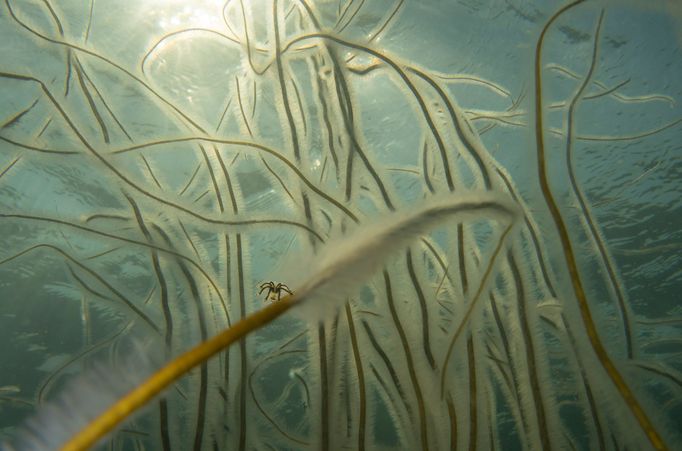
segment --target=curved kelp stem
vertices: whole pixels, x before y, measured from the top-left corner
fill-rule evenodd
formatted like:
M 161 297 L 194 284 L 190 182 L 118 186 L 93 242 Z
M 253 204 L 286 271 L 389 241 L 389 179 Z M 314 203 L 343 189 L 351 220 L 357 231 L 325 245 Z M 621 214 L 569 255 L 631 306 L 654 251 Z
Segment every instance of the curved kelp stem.
M 542 75 L 542 49 L 545 37 L 552 24 L 564 13 L 570 9 L 584 2 L 584 0 L 579 0 L 565 6 L 555 13 L 545 25 L 537 42 L 534 65 L 535 79 L 535 132 L 537 151 L 539 181 L 543 195 L 559 235 L 560 240 L 565 260 L 584 326 L 590 343 L 599 361 L 644 432 L 653 447 L 658 450 L 668 449 L 658 432 L 625 380 L 608 354 L 599 336 L 586 295 L 568 230 L 550 187 L 547 172 L 547 165 L 543 132 Z

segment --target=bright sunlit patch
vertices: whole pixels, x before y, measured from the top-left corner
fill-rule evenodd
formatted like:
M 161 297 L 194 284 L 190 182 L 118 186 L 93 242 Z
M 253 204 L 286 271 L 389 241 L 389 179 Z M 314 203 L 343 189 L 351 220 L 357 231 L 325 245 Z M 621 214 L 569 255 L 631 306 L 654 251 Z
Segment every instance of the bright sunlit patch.
M 217 29 L 222 26 L 221 16 L 215 12 L 220 11 L 223 1 L 208 0 L 187 2 L 186 0 L 147 0 L 145 3 L 149 9 L 150 15 L 158 17 L 158 25 L 162 28 L 193 27 L 200 28 Z

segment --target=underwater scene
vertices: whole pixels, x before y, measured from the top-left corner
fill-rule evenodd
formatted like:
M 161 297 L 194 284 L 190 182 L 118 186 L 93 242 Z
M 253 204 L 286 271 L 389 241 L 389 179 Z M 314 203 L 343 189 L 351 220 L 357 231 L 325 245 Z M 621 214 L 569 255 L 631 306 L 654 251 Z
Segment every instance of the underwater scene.
M 682 5 L 673 1 L 367 0 L 1 0 L 0 15 L 0 450 L 61 449 L 71 438 L 83 438 L 91 421 L 137 386 L 146 396 L 102 416 L 115 422 L 62 449 L 165 450 L 681 450 L 682 444 Z M 175 371 L 152 391 L 144 381 L 170 361 Z M 204 354 L 192 348 L 222 333 L 231 337 Z

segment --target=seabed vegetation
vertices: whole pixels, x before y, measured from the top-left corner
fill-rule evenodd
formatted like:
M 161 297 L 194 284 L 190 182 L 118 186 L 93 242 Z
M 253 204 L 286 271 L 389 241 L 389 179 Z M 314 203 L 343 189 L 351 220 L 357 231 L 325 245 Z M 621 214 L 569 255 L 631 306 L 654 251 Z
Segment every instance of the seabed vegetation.
M 675 449 L 679 444 L 682 413 L 681 306 L 671 301 L 682 286 L 679 231 L 660 215 L 680 215 L 679 189 L 664 180 L 678 178 L 682 114 L 674 82 L 644 83 L 621 56 L 639 36 L 622 37 L 622 23 L 656 11 L 595 1 L 551 2 L 541 7 L 520 1 L 462 2 L 448 6 L 405 0 L 232 0 L 213 2 L 130 3 L 2 0 L 0 18 L 0 91 L 5 107 L 0 118 L 0 396 L 0 442 L 8 449 L 50 449 L 64 445 L 110 404 L 140 386 L 138 402 L 105 414 L 110 424 L 67 449 L 82 449 L 95 443 L 107 450 L 198 450 L 581 449 L 604 450 Z M 485 44 L 449 30 L 429 29 L 416 18 L 437 17 L 439 8 L 485 19 L 492 46 L 498 24 L 526 21 L 524 74 L 511 74 L 499 68 L 499 79 L 479 75 L 476 50 Z M 454 215 L 422 230 L 441 202 L 448 202 Z M 171 361 L 171 365 L 144 384 L 154 370 Z M 361 241 L 372 230 L 382 239 Z M 423 63 L 460 59 L 433 67 Z

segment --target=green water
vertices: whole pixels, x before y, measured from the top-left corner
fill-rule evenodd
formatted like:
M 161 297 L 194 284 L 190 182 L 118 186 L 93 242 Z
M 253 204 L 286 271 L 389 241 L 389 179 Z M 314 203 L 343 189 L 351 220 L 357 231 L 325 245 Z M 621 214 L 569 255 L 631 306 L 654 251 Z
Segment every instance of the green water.
M 328 242 L 398 211 L 412 211 L 436 198 L 486 192 L 516 204 L 522 213 L 507 236 L 505 223 L 487 215 L 456 219 L 398 252 L 338 310 L 285 315 L 187 375 L 101 443 L 104 450 L 482 449 L 651 449 L 660 436 L 668 449 L 680 449 L 682 424 L 682 303 L 682 105 L 682 10 L 672 2 L 584 2 L 571 7 L 564 1 L 309 0 L 140 1 L 4 0 L 0 5 L 0 418 L 0 443 L 8 449 L 50 449 L 70 435 L 54 424 L 68 416 L 86 416 L 135 384 L 147 371 L 270 302 L 260 288 L 264 282 L 285 283 L 293 292 L 315 269 L 309 256 L 323 252 Z M 585 290 L 584 302 L 576 292 L 576 282 Z

